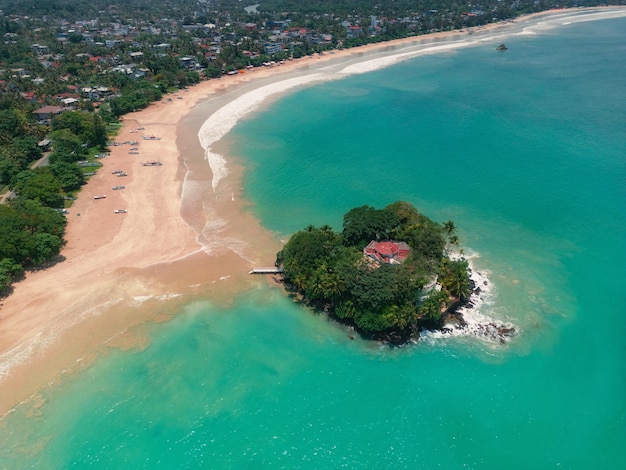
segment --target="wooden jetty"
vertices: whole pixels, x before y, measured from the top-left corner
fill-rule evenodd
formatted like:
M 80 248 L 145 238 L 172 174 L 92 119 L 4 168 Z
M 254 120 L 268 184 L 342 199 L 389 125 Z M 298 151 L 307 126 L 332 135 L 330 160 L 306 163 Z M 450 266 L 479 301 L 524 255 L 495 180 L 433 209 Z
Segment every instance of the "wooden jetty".
M 253 268 L 250 272 L 249 270 L 249 274 L 278 274 L 283 273 L 283 269 L 284 268 L 280 267 L 270 266 L 272 267 L 259 267 Z

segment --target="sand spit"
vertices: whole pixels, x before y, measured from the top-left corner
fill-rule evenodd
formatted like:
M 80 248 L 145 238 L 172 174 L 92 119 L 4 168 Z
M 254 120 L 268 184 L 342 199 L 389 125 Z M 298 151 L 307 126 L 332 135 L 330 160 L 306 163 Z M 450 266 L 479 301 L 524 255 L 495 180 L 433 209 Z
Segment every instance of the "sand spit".
M 139 141 L 139 154 L 129 154 L 129 145 L 112 146 L 110 156 L 102 160 L 103 168 L 86 185 L 68 214 L 67 243 L 62 253 L 65 260 L 45 270 L 29 273 L 25 280 L 16 284 L 13 295 L 4 300 L 0 312 L 0 417 L 50 383 L 61 381 L 67 371 L 77 370 L 112 347 L 146 347 L 135 327 L 149 321 L 161 321 L 191 299 L 209 297 L 215 302 L 228 302 L 234 293 L 264 281 L 246 274 L 254 264 L 264 265 L 271 261 L 281 243 L 246 212 L 240 199 L 242 170 L 216 149 L 217 143 L 246 114 L 259 111 L 268 99 L 296 88 L 380 68 L 426 53 L 439 53 L 516 34 L 523 34 L 576 21 L 626 15 L 625 8 L 609 7 L 601 9 L 545 12 L 505 23 L 461 32 L 439 33 L 294 60 L 275 68 L 265 68 L 202 83 L 140 111 L 124 116 L 116 142 Z M 204 116 L 189 129 L 180 124 L 199 105 Z M 142 166 L 144 161 L 161 161 L 161 166 Z M 127 176 L 120 177 L 110 173 L 115 169 L 123 169 Z M 158 136 L 160 140 L 143 140 L 142 134 Z M 124 185 L 126 189 L 113 191 L 114 185 Z M 106 199 L 93 199 L 98 194 L 107 194 Z M 115 209 L 126 209 L 126 213 L 115 213 Z M 200 142 L 189 141 L 198 135 Z

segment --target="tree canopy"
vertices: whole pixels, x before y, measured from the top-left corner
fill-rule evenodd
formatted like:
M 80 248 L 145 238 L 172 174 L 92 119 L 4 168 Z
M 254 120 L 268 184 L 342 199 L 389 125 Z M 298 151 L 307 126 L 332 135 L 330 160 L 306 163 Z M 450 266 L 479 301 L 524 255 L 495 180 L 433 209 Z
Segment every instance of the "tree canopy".
M 10 286 L 12 280 L 18 277 L 23 273 L 24 267 L 34 267 L 39 266 L 52 259 L 59 254 L 66 223 L 65 217 L 57 211 L 42 205 L 39 201 L 22 198 L 16 198 L 8 205 L 0 205 L 0 291 Z
M 23 108 L 12 109 L 10 100 L 0 98 L 0 187 L 13 190 L 13 194 L 9 193 L 9 203 L 0 205 L 0 293 L 6 292 L 6 288 L 27 269 L 36 268 L 54 259 L 59 253 L 63 243 L 63 236 L 66 220 L 61 212 L 70 193 L 79 189 L 85 182 L 85 174 L 75 162 L 88 158 L 90 147 L 104 147 L 106 143 L 106 131 L 101 118 L 97 114 L 78 111 L 67 111 L 52 119 L 50 137 L 53 143 L 53 149 L 49 156 L 50 164 L 42 160 L 41 166 L 34 165 L 44 154 L 38 143 L 42 126 L 36 126 L 27 118 Z
M 453 305 L 466 300 L 472 290 L 467 261 L 451 260 L 447 254 L 447 248 L 458 243 L 453 222 L 438 224 L 417 211 L 410 203 L 399 201 L 379 210 L 367 205 L 352 209 L 344 215 L 342 233 L 337 233 L 328 226 L 318 227 L 310 226 L 294 234 L 277 255 L 277 264 L 282 265 L 284 281 L 305 303 L 328 312 L 340 321 L 353 325 L 367 337 L 402 342 L 415 335 L 420 328 L 441 326 L 446 310 Z M 389 264 L 364 255 L 363 249 L 371 240 L 405 242 L 411 249 L 403 263 Z M 440 290 L 425 290 L 424 285 L 432 286 L 436 278 Z

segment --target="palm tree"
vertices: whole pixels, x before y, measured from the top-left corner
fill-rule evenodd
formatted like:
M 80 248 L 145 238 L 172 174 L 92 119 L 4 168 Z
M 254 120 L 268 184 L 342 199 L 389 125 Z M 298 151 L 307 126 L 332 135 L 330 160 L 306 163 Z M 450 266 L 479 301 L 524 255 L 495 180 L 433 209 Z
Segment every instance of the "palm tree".
M 456 228 L 454 222 L 450 220 L 451 221 L 444 222 L 443 227 L 445 236 L 449 244 L 454 246 L 458 246 L 459 242 L 459 238 L 456 234 Z
M 323 297 L 324 289 L 324 283 L 323 277 L 318 270 L 314 272 L 307 288 L 307 292 L 308 296 L 312 299 L 317 299 Z
M 324 287 L 330 298 L 336 301 L 340 299 L 343 295 L 346 287 L 344 282 L 338 275 L 329 273 L 324 276 Z
M 343 319 L 348 318 L 353 318 L 356 310 L 356 306 L 352 300 L 346 300 L 338 305 L 335 312 L 338 317 Z
M 443 223 L 444 232 L 445 232 L 447 236 L 451 236 L 457 230 L 453 221 L 449 220 L 449 221 Z
M 305 274 L 303 273 L 297 273 L 293 280 L 293 284 L 300 292 L 304 292 L 306 290 L 307 284 L 307 278 Z
M 416 313 L 414 308 L 410 305 L 404 305 L 400 306 L 396 305 L 392 305 L 387 311 L 385 315 L 385 318 L 392 326 L 402 330 L 404 330 L 415 322 L 416 318 Z
M 441 307 L 439 302 L 435 296 L 429 296 L 419 309 L 421 317 L 431 321 L 439 321 L 441 318 Z
M 460 265 L 451 270 L 446 277 L 446 285 L 450 295 L 463 301 L 471 294 L 469 279 L 469 276 L 466 269 L 464 269 L 462 265 Z

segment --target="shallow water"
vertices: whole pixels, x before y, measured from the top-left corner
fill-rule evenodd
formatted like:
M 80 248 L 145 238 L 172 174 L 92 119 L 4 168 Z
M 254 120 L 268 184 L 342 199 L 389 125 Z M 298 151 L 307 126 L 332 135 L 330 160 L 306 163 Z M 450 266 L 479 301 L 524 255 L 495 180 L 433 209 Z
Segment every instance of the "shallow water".
M 493 43 L 401 63 L 390 68 L 321 85 L 284 98 L 262 114 L 237 126 L 232 133 L 233 151 L 246 161 L 245 193 L 266 227 L 285 236 L 311 223 L 340 229 L 342 213 L 363 203 L 379 207 L 399 199 L 408 200 L 434 220 L 455 220 L 466 252 L 477 254 L 473 264 L 490 280 L 494 294 L 478 313 L 515 323 L 521 333 L 507 346 L 471 337 L 427 338 L 415 346 L 393 349 L 362 341 L 317 315 L 301 310 L 277 290 L 266 286 L 240 296 L 229 309 L 196 302 L 170 323 L 148 326 L 153 342 L 142 352 L 113 351 L 94 366 L 43 393 L 43 405 L 25 404 L 3 421 L 0 448 L 0 468 L 230 468 L 234 467 L 481 468 L 620 468 L 626 434 L 625 317 L 621 299 L 626 271 L 626 161 L 626 98 L 626 19 L 574 24 L 505 40 L 510 50 L 500 54 Z

